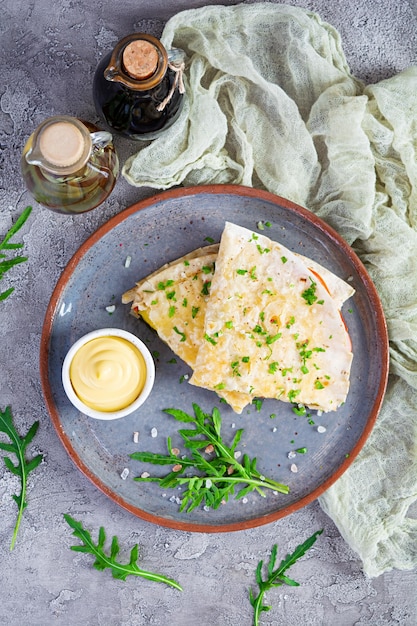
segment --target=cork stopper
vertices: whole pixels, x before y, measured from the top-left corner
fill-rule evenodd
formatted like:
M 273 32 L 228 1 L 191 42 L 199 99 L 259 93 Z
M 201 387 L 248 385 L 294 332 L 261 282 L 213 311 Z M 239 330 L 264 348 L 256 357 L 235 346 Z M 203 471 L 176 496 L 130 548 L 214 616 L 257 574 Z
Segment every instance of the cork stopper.
M 58 121 L 47 126 L 43 130 L 39 138 L 39 151 L 45 160 L 51 165 L 58 168 L 66 168 L 76 164 L 83 158 L 85 151 L 85 143 L 83 134 L 75 125 L 70 122 L 64 121 Z
M 148 41 L 139 39 L 134 41 L 127 45 L 123 52 L 123 63 L 125 71 L 133 78 L 137 80 L 145 80 L 154 74 L 158 65 L 158 51 L 154 45 Z

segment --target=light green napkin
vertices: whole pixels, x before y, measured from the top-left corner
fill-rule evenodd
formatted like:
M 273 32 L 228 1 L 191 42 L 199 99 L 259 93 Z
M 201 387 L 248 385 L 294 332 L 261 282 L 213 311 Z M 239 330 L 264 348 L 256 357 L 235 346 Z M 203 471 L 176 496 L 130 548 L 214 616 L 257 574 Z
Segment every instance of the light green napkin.
M 124 164 L 123 173 L 130 184 L 165 189 L 180 184 L 234 183 L 263 188 L 297 202 L 326 220 L 350 243 L 365 264 L 380 294 L 388 323 L 391 351 L 390 383 L 379 419 L 363 450 L 348 471 L 320 499 L 321 506 L 334 521 L 343 536 L 361 558 L 365 573 L 373 577 L 393 568 L 410 569 L 417 565 L 417 522 L 408 509 L 417 499 L 417 67 L 367 88 L 350 74 L 337 31 L 311 12 L 288 6 L 265 3 L 248 5 L 206 7 L 179 13 L 168 22 L 161 37 L 166 48 L 179 47 L 187 53 L 186 83 L 187 97 L 180 119 L 162 137 L 145 146 Z

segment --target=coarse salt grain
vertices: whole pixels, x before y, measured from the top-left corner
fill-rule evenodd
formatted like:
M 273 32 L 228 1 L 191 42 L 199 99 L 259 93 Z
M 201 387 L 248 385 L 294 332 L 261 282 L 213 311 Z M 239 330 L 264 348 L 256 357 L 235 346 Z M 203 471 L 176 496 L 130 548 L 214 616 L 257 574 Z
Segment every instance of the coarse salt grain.
M 320 426 L 317 427 L 317 432 L 321 433 L 325 433 L 326 432 L 326 428 L 325 427 L 320 425 Z
M 236 460 L 240 458 L 242 453 L 240 451 L 237 451 L 234 453 L 234 457 Z
M 248 500 L 245 496 L 243 499 L 242 497 L 242 503 L 245 504 L 249 501 Z
M 156 428 L 152 428 L 151 431 L 151 436 L 152 438 L 156 438 L 158 434 L 158 432 Z
M 125 268 L 129 268 L 131 263 L 131 257 L 129 254 L 126 258 L 124 265 Z
M 124 468 L 121 474 L 121 478 L 124 480 L 126 479 L 129 474 L 129 470 L 128 468 Z
M 298 472 L 298 468 L 296 464 L 292 464 L 290 468 L 291 472 L 296 473 Z
M 106 307 L 106 311 L 109 313 L 113 313 L 115 311 L 116 307 L 115 305 L 111 305 Z
M 150 477 L 150 474 L 148 472 L 144 471 L 141 475 L 141 478 L 146 478 Z
M 137 431 L 136 430 L 133 434 L 133 439 L 134 443 L 138 443 L 139 439 L 139 432 Z
M 288 456 L 289 459 L 295 458 L 296 456 L 296 452 L 294 451 L 290 451 L 287 456 Z

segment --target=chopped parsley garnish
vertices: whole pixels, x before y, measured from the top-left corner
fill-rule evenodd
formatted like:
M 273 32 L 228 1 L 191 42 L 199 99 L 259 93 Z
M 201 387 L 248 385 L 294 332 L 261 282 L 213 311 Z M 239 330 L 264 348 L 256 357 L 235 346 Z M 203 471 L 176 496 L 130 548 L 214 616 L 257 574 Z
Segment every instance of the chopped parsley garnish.
M 201 307 L 197 307 L 193 306 L 192 309 L 192 317 L 194 320 L 196 316 L 200 308 Z
M 176 308 L 175 306 L 171 306 L 170 305 L 168 314 L 169 318 L 172 318 L 175 314 Z
M 257 411 L 260 412 L 261 409 L 263 404 L 263 400 L 261 399 L 255 399 L 253 402 L 253 403 L 255 406 Z
M 217 342 L 211 337 L 206 333 L 204 335 L 204 339 L 205 339 L 210 343 L 213 345 L 217 345 Z
M 225 324 L 226 328 L 230 329 L 233 328 L 233 321 L 226 321 Z
M 183 307 L 187 307 L 188 303 L 188 302 L 187 298 L 184 298 L 182 304 Z
M 266 344 L 269 345 L 281 338 L 282 334 L 283 333 L 276 333 L 278 334 L 271 336 L 270 334 L 266 339 Z
M 315 384 L 314 382 L 314 387 L 319 390 L 322 389 L 324 389 L 324 385 L 322 384 L 320 380 L 316 379 Z
M 270 363 L 268 367 L 268 371 L 271 375 L 272 374 L 276 373 L 279 367 L 279 363 L 275 361 L 275 362 Z
M 270 249 L 265 247 L 266 248 L 263 248 L 259 245 L 261 244 L 257 244 L 257 248 L 259 252 L 261 255 L 265 253 L 269 253 L 270 251 Z
M 282 255 L 281 260 L 283 264 L 287 263 L 288 259 L 284 256 L 283 257 Z
M 204 281 L 203 287 L 200 294 L 205 296 L 209 295 L 211 285 L 211 281 L 206 281 L 205 283 Z
M 236 272 L 238 275 L 244 275 L 246 274 L 248 270 L 244 269 L 237 269 Z
M 316 293 L 317 283 L 310 278 L 311 284 L 309 288 L 308 288 L 302 292 L 301 297 L 305 300 L 306 304 L 310 306 L 316 302 L 317 298 Z
M 174 326 L 173 329 L 177 334 L 181 336 L 181 342 L 185 342 L 186 341 L 186 337 L 185 333 L 181 332 L 177 327 L 178 326 Z
M 298 395 L 302 392 L 301 391 L 300 389 L 291 389 L 288 394 L 288 398 L 290 402 L 294 402 L 297 395 Z

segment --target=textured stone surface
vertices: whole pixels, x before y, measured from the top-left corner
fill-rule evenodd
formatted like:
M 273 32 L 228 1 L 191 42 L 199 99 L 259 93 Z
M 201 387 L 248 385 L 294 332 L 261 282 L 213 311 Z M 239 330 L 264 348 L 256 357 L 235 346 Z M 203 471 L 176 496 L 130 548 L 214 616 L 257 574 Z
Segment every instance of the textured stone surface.
M 2 518 L 0 534 L 0 623 L 15 626 L 30 623 L 35 625 L 136 626 L 152 624 L 156 626 L 244 626 L 252 623 L 247 589 L 255 584 L 254 572 L 259 559 L 267 559 L 273 543 L 279 543 L 282 556 L 316 530 L 325 529 L 314 548 L 290 572 L 302 585 L 297 588 L 283 587 L 268 594 L 271 611 L 262 615 L 262 624 L 291 626 L 416 625 L 416 572 L 390 572 L 372 581 L 363 576 L 360 562 L 316 503 L 268 526 L 231 534 L 200 535 L 157 527 L 132 516 L 100 493 L 72 464 L 53 429 L 44 404 L 39 379 L 38 353 L 44 314 L 55 283 L 73 253 L 94 230 L 125 207 L 154 192 L 149 189 L 137 190 L 120 179 L 110 199 L 100 208 L 84 216 L 68 217 L 55 214 L 33 203 L 20 178 L 19 159 L 24 142 L 35 127 L 48 116 L 64 113 L 97 122 L 91 95 L 92 76 L 99 59 L 123 36 L 138 29 L 159 36 L 165 19 L 179 10 L 203 5 L 198 0 L 110 1 L 85 3 L 80 0 L 45 1 L 3 0 L 0 27 L 1 56 L 0 107 L 0 235 L 4 234 L 25 206 L 31 202 L 35 208 L 21 234 L 29 262 L 14 269 L 3 282 L 16 288 L 14 294 L 0 305 L 0 407 L 11 405 L 18 429 L 23 433 L 36 418 L 41 426 L 29 452 L 45 454 L 44 463 L 29 477 L 28 502 L 14 552 L 8 551 L 17 509 L 10 495 L 18 488 L 17 481 L 0 462 L 0 495 Z M 416 62 L 417 36 L 415 2 L 299 0 L 292 3 L 316 11 L 340 31 L 348 61 L 354 74 L 369 83 L 388 77 Z M 139 542 L 142 568 L 175 577 L 184 587 L 183 592 L 137 578 L 125 582 L 114 580 L 108 571 L 101 573 L 92 568 L 92 557 L 68 550 L 75 541 L 62 516 L 65 512 L 82 521 L 96 539 L 100 524 L 121 540 L 122 556 L 128 558 L 128 548 Z M 129 141 L 115 140 L 122 163 L 137 147 Z

